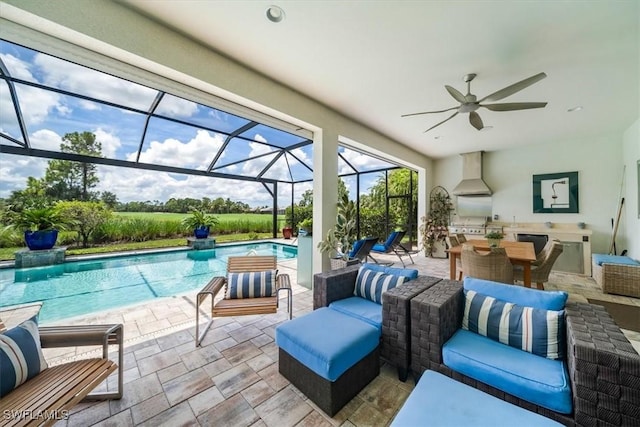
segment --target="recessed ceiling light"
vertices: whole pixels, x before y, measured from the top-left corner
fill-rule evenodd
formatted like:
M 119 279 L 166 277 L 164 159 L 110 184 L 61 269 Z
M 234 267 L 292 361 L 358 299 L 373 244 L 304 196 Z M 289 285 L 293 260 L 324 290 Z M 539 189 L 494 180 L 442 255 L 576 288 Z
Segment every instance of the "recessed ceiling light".
M 266 11 L 266 15 L 267 17 L 271 22 L 278 23 L 284 20 L 285 16 L 285 13 L 283 9 L 278 6 L 272 5 Z
M 584 108 L 581 106 L 577 106 L 570 108 L 566 111 L 571 112 L 575 112 L 580 111 Z

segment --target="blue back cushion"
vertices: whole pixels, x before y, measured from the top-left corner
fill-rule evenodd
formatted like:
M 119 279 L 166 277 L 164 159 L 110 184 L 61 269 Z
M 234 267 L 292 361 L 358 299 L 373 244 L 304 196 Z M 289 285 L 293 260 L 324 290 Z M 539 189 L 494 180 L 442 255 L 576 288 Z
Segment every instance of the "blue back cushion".
M 360 239 L 362 240 L 357 240 L 354 244 L 353 248 L 349 253 L 349 257 L 352 258 L 353 258 L 360 248 L 361 248 L 365 241 L 364 239 Z
M 475 292 L 471 290 L 465 290 L 465 303 L 462 328 L 487 337 L 504 344 L 547 358 L 555 360 L 564 358 L 564 310 L 556 311 L 539 309 L 518 305 Z
M 3 397 L 23 383 L 37 375 L 43 370 L 47 368 L 47 364 L 43 356 L 40 344 L 39 333 L 36 316 L 11 329 L 0 334 L 0 397 Z
M 546 310 L 563 310 L 565 306 L 568 294 L 562 291 L 546 291 L 499 283 L 487 280 L 465 277 L 463 286 L 465 290 L 470 290 L 499 299 L 516 304 Z
M 278 270 L 266 270 L 268 271 L 235 273 L 229 273 L 227 279 L 227 285 L 225 295 L 225 299 L 256 298 L 261 297 L 270 297 L 274 294 L 275 288 L 275 281 Z
M 404 276 L 408 278 L 408 280 L 413 280 L 417 278 L 419 273 L 418 270 L 414 269 L 397 268 L 385 266 L 378 264 L 366 263 L 361 267 L 374 271 L 399 276 Z
M 390 247 L 399 232 L 397 231 L 393 231 L 389 236 L 387 240 L 385 241 L 384 246 L 386 247 Z
M 359 270 L 353 295 L 368 299 L 378 304 L 382 304 L 382 294 L 387 291 L 403 283 L 408 280 L 406 276 L 396 276 L 374 271 L 361 267 Z

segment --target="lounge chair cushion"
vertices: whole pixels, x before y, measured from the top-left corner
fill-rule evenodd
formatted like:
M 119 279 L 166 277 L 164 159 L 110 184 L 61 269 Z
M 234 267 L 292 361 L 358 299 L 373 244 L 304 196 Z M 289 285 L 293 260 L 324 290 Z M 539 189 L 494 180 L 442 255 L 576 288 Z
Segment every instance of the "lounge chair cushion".
M 268 270 L 266 271 L 234 273 L 228 273 L 225 295 L 225 299 L 259 298 L 262 297 L 271 297 L 275 289 L 275 283 L 277 270 Z
M 378 304 L 382 304 L 382 294 L 387 291 L 396 287 L 408 280 L 407 276 L 398 276 L 375 271 L 360 266 L 356 280 L 354 290 L 354 296 L 357 296 L 368 299 Z
M 570 385 L 565 361 L 547 359 L 497 342 L 488 338 L 466 330 L 460 329 L 446 343 L 443 347 L 443 358 L 444 364 L 453 370 L 525 400 L 557 412 L 568 414 L 572 412 L 572 402 Z
M 564 310 L 556 311 L 537 309 L 511 303 L 481 294 L 471 290 L 464 290 L 465 304 L 462 323 L 462 328 L 524 351 L 554 360 L 563 358 L 565 353 L 564 344 Z
M 355 296 L 334 301 L 328 307 L 332 309 L 365 322 L 377 328 L 381 335 L 382 327 L 382 306 L 367 299 Z
M 391 249 L 391 245 L 399 232 L 397 231 L 393 231 L 388 237 L 386 241 L 382 244 L 378 244 L 374 245 L 372 249 L 373 251 L 382 252 L 387 252 Z
M 354 245 L 352 249 L 349 253 L 349 257 L 351 258 L 355 257 L 355 255 L 359 250 L 365 242 L 365 239 L 361 239 L 354 242 Z
M 40 339 L 36 315 L 15 327 L 0 334 L 0 397 L 4 396 L 28 380 L 36 376 L 43 370 L 47 368 L 47 364 L 43 356 L 40 343 Z
M 564 309 L 568 296 L 567 292 L 559 291 L 546 291 L 499 283 L 487 280 L 465 277 L 463 286 L 465 290 L 470 290 L 499 299 L 516 304 L 540 309 L 560 311 Z
M 418 270 L 414 269 L 409 269 L 393 267 L 386 266 L 378 264 L 369 263 L 365 263 L 362 267 L 373 271 L 399 276 L 403 276 L 408 278 L 408 281 L 413 280 L 417 278 L 419 274 Z
M 279 325 L 276 329 L 275 336 L 276 344 L 283 350 L 302 364 L 320 376 L 330 381 L 335 381 L 346 371 L 374 350 L 379 344 L 380 336 L 378 330 L 371 325 L 327 307 L 323 307 L 305 315 Z

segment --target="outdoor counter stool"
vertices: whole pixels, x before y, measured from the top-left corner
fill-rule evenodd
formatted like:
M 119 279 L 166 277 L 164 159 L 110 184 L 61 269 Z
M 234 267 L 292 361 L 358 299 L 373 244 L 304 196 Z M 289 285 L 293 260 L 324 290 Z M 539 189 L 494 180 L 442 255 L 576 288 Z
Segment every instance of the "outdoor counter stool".
M 370 324 L 329 308 L 320 308 L 310 313 L 279 325 L 276 329 L 275 340 L 279 348 L 279 372 L 329 416 L 333 416 L 372 380 L 380 373 L 380 356 L 379 347 L 380 335 L 378 329 Z
M 392 422 L 391 427 L 440 426 L 494 426 L 511 425 L 543 427 L 548 426 L 562 426 L 562 424 L 502 400 L 431 370 L 427 370 L 422 376 L 418 383 Z

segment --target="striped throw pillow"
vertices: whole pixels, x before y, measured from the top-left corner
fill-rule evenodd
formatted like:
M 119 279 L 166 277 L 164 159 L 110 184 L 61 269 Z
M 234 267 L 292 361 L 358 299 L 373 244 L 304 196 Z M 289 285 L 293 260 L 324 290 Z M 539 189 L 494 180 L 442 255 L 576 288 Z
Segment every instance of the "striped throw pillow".
M 227 284 L 225 294 L 225 299 L 259 298 L 260 297 L 271 297 L 274 293 L 277 270 L 266 270 L 268 271 L 235 273 L 229 273 L 227 279 Z
M 380 272 L 374 271 L 364 267 L 360 267 L 356 280 L 354 295 L 357 296 L 368 299 L 376 303 L 381 304 L 382 302 L 382 294 L 387 291 L 400 285 L 406 281 L 408 281 L 408 277 L 387 274 Z
M 37 375 L 43 370 L 47 368 L 47 364 L 42 354 L 37 319 L 34 315 L 34 317 L 9 330 L 5 331 L 0 334 L 0 397 L 4 396 L 31 378 Z
M 504 344 L 550 359 L 562 359 L 564 355 L 564 310 L 558 311 L 546 310 L 523 306 L 511 303 L 469 290 L 465 290 L 465 303 L 462 328 L 482 335 Z

